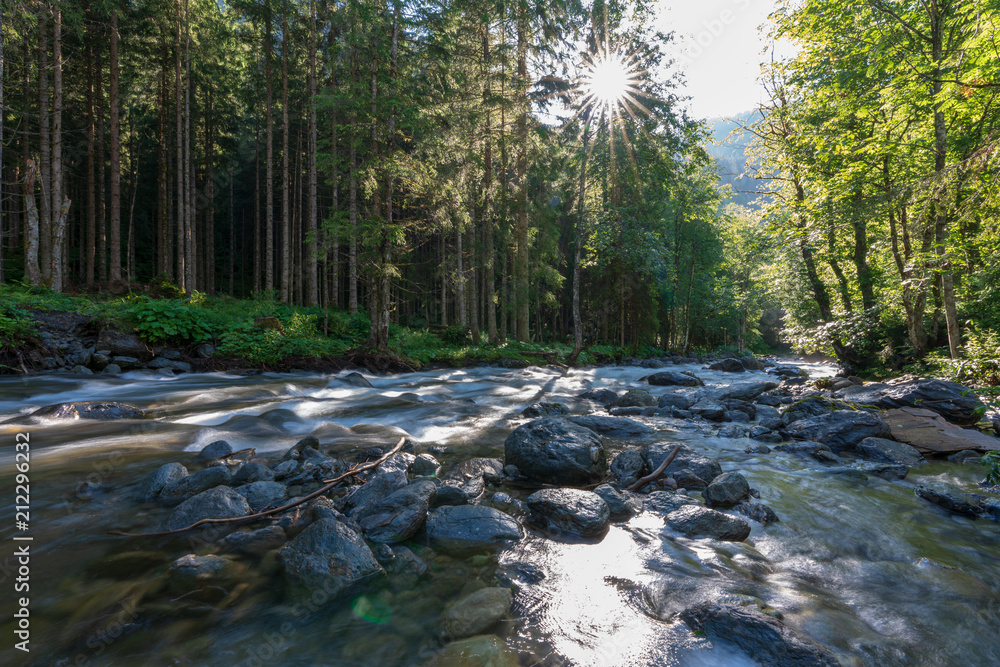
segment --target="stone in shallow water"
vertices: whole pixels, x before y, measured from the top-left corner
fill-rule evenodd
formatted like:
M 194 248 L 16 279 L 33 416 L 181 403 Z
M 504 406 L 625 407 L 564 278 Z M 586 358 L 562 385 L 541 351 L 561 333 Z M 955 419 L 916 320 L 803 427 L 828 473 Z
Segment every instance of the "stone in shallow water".
M 235 552 L 255 555 L 259 555 L 280 547 L 287 542 L 288 538 L 283 528 L 277 525 L 272 525 L 256 530 L 247 532 L 243 531 L 230 534 L 222 540 L 222 544 Z
M 628 391 L 609 405 L 608 407 L 622 408 L 623 407 L 649 407 L 657 405 L 657 399 L 644 389 L 633 389 Z
M 64 403 L 40 408 L 26 417 L 18 417 L 7 421 L 14 422 L 23 422 L 27 419 L 28 423 L 32 423 L 41 418 L 50 419 L 89 419 L 105 421 L 123 419 L 141 419 L 146 415 L 143 410 L 134 406 L 122 403 L 114 402 L 91 401 L 87 402 Z
M 512 601 L 512 594 L 508 588 L 491 587 L 482 589 L 462 598 L 449 607 L 443 615 L 441 623 L 444 636 L 457 639 L 472 636 L 486 631 L 509 613 Z
M 168 570 L 168 581 L 172 589 L 179 591 L 186 591 L 208 585 L 218 585 L 227 583 L 240 571 L 239 565 L 228 559 L 221 556 L 213 555 L 198 556 L 194 554 L 189 554 L 175 560 Z
M 393 493 L 373 505 L 367 507 L 363 513 L 356 513 L 355 517 L 363 529 L 366 537 L 374 542 L 401 542 L 413 536 L 423 524 L 429 507 L 437 493 L 437 488 L 434 482 L 427 480 L 419 480 Z
M 443 552 L 460 556 L 492 551 L 496 551 L 512 541 L 520 540 L 522 536 L 521 528 L 515 519 L 493 508 L 484 506 L 461 505 L 441 507 L 431 513 L 426 522 L 426 531 L 432 547 Z
M 717 477 L 704 489 L 703 494 L 707 504 L 711 507 L 731 507 L 748 496 L 750 489 L 749 484 L 743 475 L 738 472 L 727 472 Z
M 222 458 L 232 453 L 233 449 L 231 445 L 224 440 L 218 440 L 204 447 L 199 453 L 197 458 L 202 461 L 210 461 Z
M 763 613 L 756 608 L 706 602 L 683 611 L 680 616 L 695 632 L 702 632 L 712 640 L 732 643 L 764 665 L 779 667 L 840 667 L 840 663 L 829 650 L 790 628 L 777 619 Z
M 231 475 L 227 468 L 217 466 L 207 468 L 190 475 L 181 478 L 163 487 L 158 495 L 158 501 L 167 506 L 174 506 L 189 498 L 206 490 L 223 485 L 231 484 Z
M 907 444 L 883 438 L 872 438 L 863 439 L 856 447 L 857 454 L 871 461 L 901 464 L 907 466 L 915 466 L 925 463 L 925 459 L 917 449 Z
M 566 417 L 567 421 L 591 430 L 598 434 L 618 438 L 629 436 L 643 435 L 652 432 L 651 427 L 637 421 L 623 417 L 590 415 L 579 415 Z
M 569 409 L 566 405 L 556 402 L 541 402 L 529 406 L 522 410 L 521 415 L 530 418 L 535 418 L 551 416 L 556 416 L 569 414 Z
M 735 505 L 733 509 L 748 518 L 764 525 L 768 525 L 779 521 L 779 518 L 771 507 L 765 504 L 747 500 L 743 500 Z
M 168 531 L 183 528 L 199 520 L 209 518 L 233 518 L 245 516 L 252 512 L 246 498 L 227 486 L 218 486 L 193 496 L 180 504 L 173 512 L 168 519 L 165 526 Z
M 594 537 L 602 535 L 607 531 L 610 519 L 610 510 L 603 498 L 594 492 L 564 488 L 562 489 L 544 489 L 531 494 L 527 499 L 527 504 L 533 516 L 551 538 L 556 539 L 564 535 L 587 537 Z
M 594 493 L 601 497 L 607 504 L 612 519 L 627 519 L 636 513 L 636 509 L 632 505 L 626 496 L 608 484 L 602 484 L 594 489 Z
M 930 410 L 955 424 L 966 425 L 975 424 L 982 415 L 985 407 L 971 389 L 956 383 L 946 381 L 926 379 L 919 379 L 895 385 L 875 384 L 847 388 L 844 395 L 847 400 L 874 405 L 886 409 L 906 407 Z
M 686 445 L 681 445 L 679 451 L 674 459 L 664 471 L 663 476 L 672 476 L 683 488 L 702 488 L 723 473 L 718 462 L 712 459 L 702 456 Z M 674 443 L 656 443 L 643 449 L 642 455 L 645 460 L 647 470 L 654 471 L 672 451 Z M 697 478 L 701 482 L 696 486 L 689 484 L 682 484 L 681 479 L 690 479 Z
M 370 549 L 359 535 L 349 527 L 332 518 L 324 518 L 316 521 L 278 551 L 278 556 L 283 566 L 286 577 L 303 593 L 323 592 L 331 599 L 351 586 L 370 576 L 383 572 Z
M 611 472 L 617 481 L 620 487 L 625 488 L 636 482 L 642 475 L 645 465 L 645 463 L 640 453 L 634 450 L 624 450 L 615 456 L 611 465 Z
M 872 475 L 889 480 L 902 480 L 908 475 L 908 467 L 901 464 L 881 462 L 865 461 L 858 461 L 853 464 L 853 467 L 868 475 Z
M 140 484 L 136 493 L 136 499 L 140 502 L 151 502 L 156 500 L 163 488 L 178 480 L 188 476 L 188 469 L 180 463 L 174 462 L 161 466 L 148 475 Z
M 241 486 L 235 490 L 246 498 L 252 510 L 256 512 L 261 510 L 268 506 L 279 506 L 288 494 L 285 485 L 274 481 L 257 481 Z
M 868 412 L 860 411 L 839 410 L 831 413 L 796 421 L 786 428 L 786 434 L 795 439 L 817 441 L 827 445 L 834 450 L 853 450 L 858 443 L 869 437 L 886 438 L 890 435 L 890 426 L 876 416 Z
M 602 441 L 595 432 L 562 418 L 543 418 L 521 425 L 508 436 L 505 442 L 505 463 L 515 465 L 527 480 L 556 484 L 581 485 L 600 481 L 606 472 L 606 463 Z
M 518 667 L 519 663 L 516 652 L 506 646 L 505 642 L 500 638 L 494 635 L 480 635 L 449 643 L 426 663 L 424 667 Z
M 742 518 L 736 517 L 708 508 L 696 505 L 687 505 L 667 515 L 666 520 L 669 527 L 689 537 L 708 537 L 728 541 L 743 541 L 748 537 L 751 531 L 750 525 Z
M 691 375 L 673 371 L 662 371 L 649 375 L 646 379 L 650 385 L 659 386 L 683 386 L 694 387 L 703 386 L 704 384 L 700 379 Z
M 944 482 L 933 482 L 925 484 L 920 484 L 914 489 L 917 496 L 924 499 L 952 512 L 975 517 L 979 510 L 979 503 L 974 497 L 955 486 Z

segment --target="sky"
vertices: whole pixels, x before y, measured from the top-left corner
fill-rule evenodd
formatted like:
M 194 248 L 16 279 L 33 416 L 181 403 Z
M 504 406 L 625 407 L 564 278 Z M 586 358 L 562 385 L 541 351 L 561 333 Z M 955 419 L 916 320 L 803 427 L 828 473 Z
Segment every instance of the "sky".
M 658 0 L 661 30 L 675 32 L 678 41 L 673 48 L 686 79 L 686 85 L 682 92 L 691 97 L 689 108 L 694 116 L 705 118 L 734 115 L 754 108 L 761 99 L 764 90 L 757 81 L 760 73 L 759 63 L 770 58 L 770 43 L 764 33 L 758 31 L 776 5 L 776 0 Z M 777 54 L 788 54 L 788 46 L 777 45 Z

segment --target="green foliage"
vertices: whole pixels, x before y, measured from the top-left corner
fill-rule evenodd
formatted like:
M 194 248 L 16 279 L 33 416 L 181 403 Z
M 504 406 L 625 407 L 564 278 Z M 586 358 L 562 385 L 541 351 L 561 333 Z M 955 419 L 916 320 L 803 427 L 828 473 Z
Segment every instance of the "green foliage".
M 164 300 L 141 299 L 127 306 L 127 315 L 134 323 L 136 331 L 148 341 L 156 343 L 198 343 L 212 338 L 210 332 L 203 323 L 203 315 L 198 309 L 183 301 L 174 299 Z
M 991 451 L 982 456 L 980 463 L 987 468 L 987 471 L 985 480 L 988 485 L 996 485 L 1000 484 L 1000 452 L 995 451 Z
M 34 323 L 25 312 L 15 306 L 8 304 L 0 304 L 0 347 L 10 347 L 15 348 L 37 339 L 37 334 Z
M 155 298 L 178 299 L 185 297 L 184 291 L 166 274 L 160 274 L 153 279 L 149 285 L 149 292 L 151 296 Z
M 446 344 L 454 346 L 458 346 L 465 345 L 469 339 L 469 329 L 460 325 L 453 325 L 437 332 L 437 336 Z

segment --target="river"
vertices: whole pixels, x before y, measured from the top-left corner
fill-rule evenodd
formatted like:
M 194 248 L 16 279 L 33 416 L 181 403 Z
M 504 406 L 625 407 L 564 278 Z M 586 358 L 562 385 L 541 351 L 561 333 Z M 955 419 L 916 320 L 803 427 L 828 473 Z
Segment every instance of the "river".
M 413 547 L 430 558 L 427 574 L 417 580 L 388 580 L 315 610 L 285 595 L 274 556 L 246 560 L 241 584 L 210 600 L 173 595 L 164 585 L 164 573 L 171 562 L 192 549 L 182 542 L 108 536 L 107 530 L 150 530 L 166 511 L 132 501 L 135 484 L 158 465 L 173 461 L 188 463 L 205 444 L 224 438 L 237 449 L 253 447 L 261 454 L 281 452 L 309 433 L 341 456 L 410 436 L 417 446 L 442 445 L 444 469 L 472 456 L 503 457 L 504 438 L 524 420 L 519 410 L 540 400 L 561 401 L 580 411 L 579 394 L 591 388 L 630 389 L 650 370 L 637 367 L 570 369 L 472 368 L 369 377 L 374 387 L 355 387 L 340 376 L 311 374 L 188 374 L 171 377 L 135 372 L 118 377 L 50 375 L 0 377 L 0 422 L 56 402 L 118 400 L 147 410 L 147 419 L 120 421 L 46 421 L 32 425 L 0 424 L 3 507 L 0 536 L 1 664 L 76 665 L 422 665 L 441 647 L 439 615 L 458 592 L 488 585 L 499 575 L 516 586 L 511 618 L 495 630 L 524 665 L 738 666 L 755 664 L 742 654 L 694 635 L 674 614 L 696 603 L 732 593 L 758 596 L 783 614 L 785 622 L 832 649 L 844 665 L 1000 665 L 1000 525 L 947 513 L 913 495 L 915 483 L 938 480 L 973 490 L 984 472 L 977 466 L 938 462 L 912 469 L 904 481 L 857 481 L 827 474 L 819 461 L 790 454 L 745 455 L 746 439 L 725 439 L 674 419 L 638 418 L 654 428 L 653 434 L 626 441 L 605 439 L 609 452 L 655 442 L 682 442 L 745 476 L 781 521 L 766 527 L 754 523 L 750 537 L 742 544 L 662 536 L 663 517 L 646 513 L 612 528 L 599 543 L 556 543 L 535 532 L 494 558 L 450 559 Z M 14 650 L 15 560 L 15 494 L 14 443 L 18 433 L 30 434 L 30 654 Z M 711 385 L 749 379 L 692 365 L 675 368 L 694 371 Z M 827 366 L 799 364 L 813 375 L 832 374 Z M 195 543 L 200 554 L 212 547 Z

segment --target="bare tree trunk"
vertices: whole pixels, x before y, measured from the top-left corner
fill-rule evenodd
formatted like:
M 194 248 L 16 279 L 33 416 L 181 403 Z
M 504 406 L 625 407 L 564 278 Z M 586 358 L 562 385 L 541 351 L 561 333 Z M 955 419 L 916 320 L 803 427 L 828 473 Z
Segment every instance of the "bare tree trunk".
M 168 164 L 167 112 L 169 108 L 167 86 L 167 52 L 165 42 L 161 48 L 162 67 L 160 81 L 160 103 L 158 111 L 158 143 L 157 147 L 158 169 L 158 254 L 157 273 L 167 276 L 171 275 L 172 259 L 171 237 L 170 230 L 172 225 L 171 218 L 168 214 L 169 205 Z
M 234 297 L 234 262 L 235 246 L 234 207 L 234 171 L 232 166 L 230 166 L 229 175 L 229 192 L 230 196 L 229 209 L 229 286 L 228 293 L 230 297 Z
M 118 11 L 116 7 L 111 14 L 110 57 L 110 76 L 109 80 L 110 94 L 110 164 L 111 170 L 110 181 L 110 280 L 115 283 L 122 280 L 121 263 L 121 240 L 120 236 L 121 200 L 120 137 L 119 104 Z
M 578 198 L 578 210 L 576 222 L 574 245 L 574 269 L 572 283 L 572 315 L 574 331 L 574 347 L 569 359 L 575 362 L 582 350 L 583 340 L 583 332 L 580 308 L 581 250 L 585 225 L 586 174 L 587 167 L 590 129 L 590 114 L 588 111 L 584 117 L 583 153 L 582 157 Z
M 38 212 L 35 202 L 35 182 L 37 171 L 36 163 L 29 158 L 26 165 L 26 174 L 24 186 L 24 199 L 26 210 L 26 228 L 24 236 L 25 260 L 25 274 L 30 285 L 41 285 L 41 276 L 38 262 L 39 240 L 39 221 Z
M 491 344 L 497 344 L 498 338 L 496 316 L 494 262 L 495 253 L 493 235 L 494 220 L 492 203 L 490 195 L 493 183 L 493 172 L 491 104 L 491 88 L 489 50 L 490 42 L 489 24 L 488 20 L 483 29 L 482 42 L 483 56 L 481 74 L 484 78 L 483 100 L 485 113 L 484 118 L 484 166 L 483 189 L 483 210 L 484 260 L 483 264 L 486 317 L 488 339 Z
M 62 17 L 61 10 L 57 5 L 54 9 L 53 49 L 53 122 L 52 139 L 53 143 L 52 160 L 52 182 L 51 186 L 52 196 L 53 232 L 52 245 L 51 288 L 55 291 L 63 291 L 63 245 L 68 207 L 63 195 L 62 152 L 62 111 L 63 103 L 62 80 Z
M 96 187 L 95 164 L 95 106 L 92 35 L 88 35 L 86 51 L 87 87 L 87 201 L 86 260 L 86 284 L 88 288 L 93 288 L 95 281 L 96 229 Z
M 455 285 L 456 303 L 458 311 L 458 318 L 460 326 L 464 329 L 468 328 L 465 272 L 464 267 L 464 258 L 463 233 L 459 227 L 456 236 L 456 264 Z
M 288 11 L 288 4 L 286 0 L 283 2 L 282 17 L 282 151 L 282 222 L 281 255 L 282 260 L 281 275 L 281 300 L 287 303 L 291 301 L 291 249 L 292 245 L 290 212 L 291 188 L 289 166 L 289 137 L 290 133 L 288 107 L 289 103 L 288 86 L 288 52 L 289 48 L 287 15 Z
M 527 177 L 528 145 L 527 126 L 530 102 L 527 97 L 528 78 L 526 61 L 527 57 L 528 21 L 525 8 L 521 7 L 518 11 L 517 34 L 517 63 L 518 101 L 521 107 L 517 122 L 518 144 L 518 153 L 516 173 L 518 191 L 517 198 L 516 251 L 514 266 L 517 313 L 516 340 L 523 342 L 529 341 L 528 237 L 527 202 Z
M 351 231 L 348 259 L 348 276 L 349 286 L 348 303 L 349 311 L 352 315 L 358 312 L 357 242 L 358 223 L 357 190 L 357 115 L 352 105 L 350 119 L 351 133 L 349 139 L 349 220 Z M 357 80 L 358 71 L 356 47 L 352 45 L 351 54 L 351 63 L 352 81 Z
M 47 7 L 43 6 L 39 21 L 38 62 L 39 122 L 40 160 L 38 180 L 41 192 L 39 228 L 39 245 L 41 281 L 51 286 L 52 248 L 52 228 L 51 169 L 52 165 L 51 154 L 48 69 L 48 34 Z
M 214 98 L 210 80 L 209 83 L 205 113 L 205 149 L 206 153 L 205 174 L 205 196 L 206 200 L 205 223 L 205 256 L 204 260 L 205 290 L 208 294 L 215 294 L 215 230 L 214 226 L 215 218 L 215 171 Z
M 176 201 L 175 210 L 177 223 L 176 228 L 177 251 L 176 262 L 176 280 L 179 287 L 183 290 L 191 289 L 187 284 L 187 270 L 186 266 L 187 254 L 186 246 L 187 236 L 186 229 L 187 209 L 184 185 L 185 181 L 184 154 L 182 67 L 181 39 L 182 35 L 182 11 L 180 0 L 178 0 L 176 21 L 175 56 L 175 90 L 176 142 Z
M 272 48 L 271 41 L 272 37 L 271 14 L 269 6 L 266 10 L 264 43 L 265 53 L 266 121 L 266 145 L 265 166 L 266 170 L 265 193 L 266 202 L 264 214 L 265 218 L 265 236 L 263 240 L 265 251 L 265 290 L 270 294 L 274 288 L 274 253 L 273 244 L 274 240 L 273 217 L 274 204 L 273 197 L 273 104 L 272 81 Z
M 96 55 L 97 64 L 96 79 L 97 124 L 96 160 L 97 164 L 97 232 L 96 236 L 98 273 L 102 283 L 107 282 L 108 278 L 106 234 L 106 182 L 105 145 L 104 97 L 103 86 L 103 63 L 100 48 Z
M 308 255 L 306 263 L 306 306 L 315 306 L 319 300 L 317 280 L 318 276 L 317 253 L 318 249 L 317 228 L 317 192 L 318 188 L 317 165 L 317 116 L 316 107 L 317 85 L 317 20 L 315 0 L 310 0 L 309 98 L 309 125 L 307 219 L 305 229 L 308 236 Z
M 4 135 L 4 67 L 5 63 L 4 59 L 3 40 L 3 21 L 4 13 L 3 0 L 0 0 L 0 284 L 4 284 L 3 245 L 4 238 L 3 227 L 3 203 L 4 199 L 3 176 L 3 157 Z
M 195 170 L 193 152 L 194 139 L 192 134 L 191 105 L 192 89 L 193 85 L 191 63 L 191 39 L 189 5 L 189 0 L 185 0 L 184 6 L 185 40 L 184 130 L 184 184 L 186 209 L 185 214 L 185 244 L 187 255 L 185 263 L 187 290 L 193 291 L 200 287 L 197 281 L 197 234 L 196 205 Z

